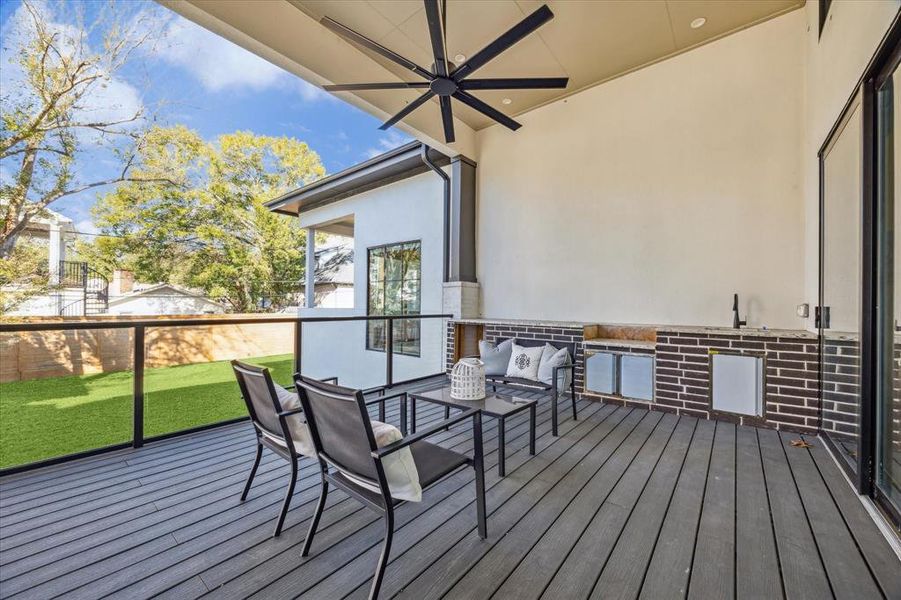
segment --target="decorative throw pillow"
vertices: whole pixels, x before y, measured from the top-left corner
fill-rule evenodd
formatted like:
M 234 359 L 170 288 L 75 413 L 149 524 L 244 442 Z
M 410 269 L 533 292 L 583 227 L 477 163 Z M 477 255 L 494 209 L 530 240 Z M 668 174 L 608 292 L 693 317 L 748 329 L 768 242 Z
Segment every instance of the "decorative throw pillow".
M 542 382 L 548 385 L 553 385 L 554 367 L 566 366 L 572 364 L 568 349 L 564 348 L 558 349 L 550 344 L 546 344 L 543 348 L 538 371 L 538 379 Z M 571 378 L 571 370 L 567 369 L 558 371 L 558 390 L 565 390 L 569 385 Z
M 417 502 L 421 501 L 422 495 L 422 490 L 416 466 L 411 450 L 407 447 L 393 453 L 384 458 L 382 462 L 391 496 L 396 499 Z M 390 424 L 373 420 L 371 423 L 377 446 L 381 448 L 399 440 L 403 437 L 399 429 Z M 344 471 L 343 474 L 362 487 L 380 493 L 379 488 Z
M 480 359 L 484 363 L 486 376 L 504 376 L 506 373 L 515 339 L 510 339 L 504 341 L 497 345 L 481 340 L 479 342 Z
M 542 347 L 526 347 L 520 346 L 514 343 L 512 346 L 512 351 L 506 372 L 507 377 L 521 378 L 538 381 L 538 370 L 543 349 Z
M 292 436 L 292 441 L 297 452 L 304 456 L 311 457 L 315 457 L 316 453 L 308 427 L 302 414 L 297 414 L 286 417 L 289 430 Z M 298 395 L 276 384 L 274 386 L 280 405 L 284 411 L 294 410 L 301 407 Z M 266 436 L 271 440 L 283 446 L 280 439 Z

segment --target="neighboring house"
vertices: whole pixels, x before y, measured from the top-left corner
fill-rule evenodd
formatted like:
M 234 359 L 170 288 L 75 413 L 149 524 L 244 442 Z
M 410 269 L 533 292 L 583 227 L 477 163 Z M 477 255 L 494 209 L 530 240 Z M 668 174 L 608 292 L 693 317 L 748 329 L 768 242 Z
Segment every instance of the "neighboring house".
M 123 296 L 111 297 L 107 314 L 114 315 L 176 315 L 219 314 L 225 312 L 225 307 L 221 304 L 176 285 L 162 283 L 136 290 Z
M 314 248 L 318 266 L 316 270 L 316 302 L 299 310 L 303 316 L 386 315 L 442 312 L 443 268 L 443 182 L 421 161 L 421 143 L 413 142 L 282 196 L 267 205 L 274 211 L 299 217 L 302 226 L 308 228 L 308 240 L 315 241 L 315 231 L 347 237 L 352 248 L 351 262 L 337 270 L 337 276 L 352 276 L 353 287 L 343 293 L 352 293 L 352 302 L 337 308 L 320 300 L 319 288 L 324 283 L 322 253 Z M 304 372 L 316 376 L 336 375 L 349 385 L 365 387 L 382 383 L 385 370 L 385 321 L 340 323 L 309 323 L 304 325 L 303 342 Z M 394 332 L 394 378 L 400 380 L 440 371 L 444 323 L 440 320 L 425 321 L 396 321 Z M 447 170 L 448 158 L 434 153 L 433 158 Z M 337 354 L 346 357 L 337 373 L 334 358 Z
M 107 314 L 114 315 L 180 315 L 217 314 L 226 312 L 225 306 L 196 292 L 174 284 L 164 283 L 149 284 L 135 283 L 133 274 L 128 271 L 116 270 L 110 285 L 110 291 Z

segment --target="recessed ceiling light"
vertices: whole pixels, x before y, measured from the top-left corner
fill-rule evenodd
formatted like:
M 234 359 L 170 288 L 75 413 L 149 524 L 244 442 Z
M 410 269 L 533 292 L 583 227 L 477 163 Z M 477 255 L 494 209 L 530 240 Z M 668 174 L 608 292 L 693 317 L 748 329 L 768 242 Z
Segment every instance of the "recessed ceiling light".
M 690 26 L 693 29 L 697 29 L 705 25 L 707 19 L 703 17 L 699 17 L 691 21 Z
M 466 56 L 462 54 L 457 54 L 454 56 L 454 60 L 458 63 L 462 63 L 466 60 Z
M 508 105 L 512 103 L 512 100 L 509 98 L 504 98 L 503 97 L 502 102 L 504 105 Z

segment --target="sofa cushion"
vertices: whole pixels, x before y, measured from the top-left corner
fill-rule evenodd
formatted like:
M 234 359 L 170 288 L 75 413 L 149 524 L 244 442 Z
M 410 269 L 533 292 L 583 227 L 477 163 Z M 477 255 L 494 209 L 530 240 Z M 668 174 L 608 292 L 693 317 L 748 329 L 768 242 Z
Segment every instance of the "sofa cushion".
M 297 414 L 286 417 L 286 419 L 295 449 L 299 454 L 309 457 L 315 457 L 316 453 L 308 427 L 302 414 Z M 287 411 L 302 408 L 299 399 L 297 392 L 292 392 L 274 383 L 274 387 L 281 407 L 283 411 Z M 266 435 L 267 439 L 284 446 L 282 440 L 270 435 Z
M 538 371 L 538 379 L 542 382 L 548 385 L 553 385 L 554 367 L 567 366 L 572 364 L 568 349 L 564 348 L 558 349 L 550 344 L 546 344 L 543 348 Z M 558 390 L 564 390 L 568 387 L 571 380 L 571 370 L 567 369 L 558 371 Z
M 406 447 L 389 455 L 382 460 L 382 464 L 391 495 L 394 499 L 418 502 L 422 500 L 422 489 L 416 465 L 410 448 Z M 390 424 L 373 420 L 371 423 L 377 446 L 381 448 L 399 440 L 403 437 L 399 429 Z M 343 475 L 358 485 L 373 492 L 380 493 L 379 488 L 343 470 Z
M 538 370 L 543 349 L 541 346 L 533 347 L 524 347 L 513 343 L 511 355 L 506 372 L 506 376 L 531 380 L 538 381 Z
M 510 339 L 504 341 L 497 345 L 481 340 L 479 342 L 479 348 L 480 358 L 485 367 L 485 373 L 487 376 L 496 375 L 505 375 L 506 373 L 515 340 Z

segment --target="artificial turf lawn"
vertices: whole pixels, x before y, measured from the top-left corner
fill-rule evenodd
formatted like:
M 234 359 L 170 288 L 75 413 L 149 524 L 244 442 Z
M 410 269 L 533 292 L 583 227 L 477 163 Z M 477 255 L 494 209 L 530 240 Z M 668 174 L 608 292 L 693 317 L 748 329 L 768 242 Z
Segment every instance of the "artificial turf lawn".
M 59 377 L 0 384 L 0 468 L 8 467 L 129 441 L 132 437 L 132 406 L 133 374 L 127 371 L 89 375 Z M 246 410 L 228 360 L 145 370 L 144 436 L 149 437 L 246 415 Z M 275 355 L 241 360 L 270 368 L 274 381 L 290 385 L 293 363 L 293 355 Z

